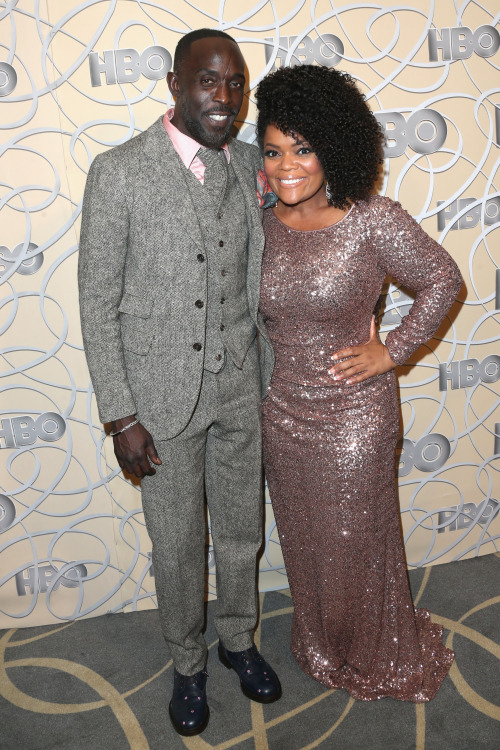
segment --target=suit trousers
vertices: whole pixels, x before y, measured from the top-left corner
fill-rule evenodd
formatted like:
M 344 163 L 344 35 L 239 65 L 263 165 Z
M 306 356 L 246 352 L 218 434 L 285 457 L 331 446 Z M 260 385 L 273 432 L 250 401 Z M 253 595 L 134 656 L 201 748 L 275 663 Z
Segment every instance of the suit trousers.
M 215 607 L 215 624 L 219 637 L 230 651 L 241 651 L 251 646 L 257 618 L 256 557 L 262 541 L 262 519 L 263 511 L 261 455 L 261 396 L 257 346 L 254 341 L 240 371 L 227 356 L 223 369 L 217 374 L 204 371 L 199 400 L 188 425 L 177 437 L 154 443 L 162 462 L 155 475 L 142 480 L 143 505 L 147 529 L 152 541 L 152 553 L 160 622 L 176 668 L 181 674 L 192 675 L 206 666 L 207 648 L 203 635 L 206 558 L 206 520 L 205 497 L 208 505 L 216 568 L 217 601 Z

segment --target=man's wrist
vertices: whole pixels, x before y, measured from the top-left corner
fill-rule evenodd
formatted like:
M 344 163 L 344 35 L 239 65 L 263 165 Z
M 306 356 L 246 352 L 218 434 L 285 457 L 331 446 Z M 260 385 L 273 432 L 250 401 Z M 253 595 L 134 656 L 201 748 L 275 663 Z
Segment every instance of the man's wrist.
M 118 419 L 111 422 L 111 431 L 114 432 L 121 431 L 128 424 L 136 420 L 136 415 L 134 414 L 129 416 Z
M 110 432 L 110 437 L 114 437 L 123 433 L 129 429 L 134 427 L 135 425 L 139 424 L 139 419 L 136 419 L 131 422 L 128 423 L 120 429 L 115 430 Z

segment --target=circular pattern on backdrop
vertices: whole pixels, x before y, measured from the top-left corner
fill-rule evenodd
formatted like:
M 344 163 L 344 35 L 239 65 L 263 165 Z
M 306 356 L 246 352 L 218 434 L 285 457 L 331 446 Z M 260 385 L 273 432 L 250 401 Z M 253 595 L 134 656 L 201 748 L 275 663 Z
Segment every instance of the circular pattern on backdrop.
M 254 140 L 254 88 L 273 66 L 305 62 L 334 65 L 349 71 L 357 80 L 388 136 L 385 172 L 379 189 L 406 204 L 418 220 L 459 260 L 468 289 L 435 339 L 419 351 L 412 372 L 399 368 L 404 432 L 400 468 L 401 505 L 409 565 L 419 566 L 497 550 L 500 527 L 498 482 L 500 442 L 498 339 L 500 318 L 499 226 L 500 216 L 499 168 L 500 90 L 498 83 L 498 11 L 495 1 L 448 3 L 445 10 L 432 2 L 351 4 L 306 0 L 212 1 L 199 8 L 187 0 L 169 4 L 139 0 L 126 3 L 86 1 L 66 7 L 50 0 L 38 5 L 10 1 L 0 10 L 2 123 L 0 215 L 4 230 L 0 250 L 2 369 L 0 524 L 0 624 L 69 620 L 90 614 L 155 606 L 154 575 L 137 486 L 122 477 L 99 421 L 84 359 L 77 319 L 75 268 L 81 200 L 86 172 L 95 154 L 124 141 L 148 126 L 170 101 L 164 79 L 178 38 L 189 29 L 205 26 L 226 29 L 242 46 L 249 68 L 248 101 L 241 112 L 240 139 Z M 287 584 L 269 498 L 265 549 L 261 564 L 260 589 L 270 590 Z M 382 332 L 392 329 L 411 308 L 413 295 L 391 283 L 382 319 Z M 215 566 L 208 539 L 207 593 L 215 594 Z

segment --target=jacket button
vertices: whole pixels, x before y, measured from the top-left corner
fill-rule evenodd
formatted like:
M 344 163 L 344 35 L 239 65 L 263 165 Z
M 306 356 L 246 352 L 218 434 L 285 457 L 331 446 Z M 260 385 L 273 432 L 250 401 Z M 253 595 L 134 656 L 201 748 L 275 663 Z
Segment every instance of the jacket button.
M 201 300 L 199 299 L 194 303 L 197 308 L 203 308 L 204 304 L 205 303 Z
M 222 218 L 222 214 L 220 211 L 217 215 L 217 219 L 221 220 L 220 219 Z
M 199 343 L 194 343 L 193 345 L 193 349 L 196 351 L 201 351 L 202 347 L 203 346 Z
M 219 247 L 223 247 L 224 245 L 224 243 L 221 239 L 219 242 Z
M 221 275 L 224 277 L 226 274 L 226 270 L 224 269 L 221 270 Z
M 224 331 L 225 330 L 225 326 L 226 325 L 222 324 L 220 326 L 220 331 Z
M 201 253 L 197 255 L 197 259 L 200 263 L 204 262 L 205 258 L 205 256 Z
M 222 359 L 222 355 L 221 354 L 217 354 L 215 358 L 218 362 L 219 361 Z
M 224 304 L 226 300 L 223 296 L 220 301 L 221 304 Z

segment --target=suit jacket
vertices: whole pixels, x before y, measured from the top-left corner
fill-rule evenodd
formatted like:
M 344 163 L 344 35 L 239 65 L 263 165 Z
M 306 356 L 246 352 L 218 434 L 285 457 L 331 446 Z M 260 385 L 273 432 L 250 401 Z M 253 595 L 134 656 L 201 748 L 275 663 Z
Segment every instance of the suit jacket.
M 185 427 L 195 407 L 201 385 L 205 344 L 206 304 L 202 315 L 193 302 L 207 295 L 207 262 L 199 262 L 197 256 L 204 253 L 204 243 L 195 207 L 186 184 L 186 171 L 159 118 L 150 128 L 127 142 L 97 157 L 90 167 L 83 201 L 79 259 L 80 309 L 84 344 L 101 420 L 107 422 L 136 413 L 156 439 L 165 439 L 175 436 Z M 263 395 L 267 392 L 274 361 L 272 350 L 258 307 L 264 234 L 255 191 L 260 158 L 256 147 L 233 140 L 229 145 L 232 165 L 242 188 L 249 227 L 247 286 L 249 312 L 260 333 L 261 375 Z

